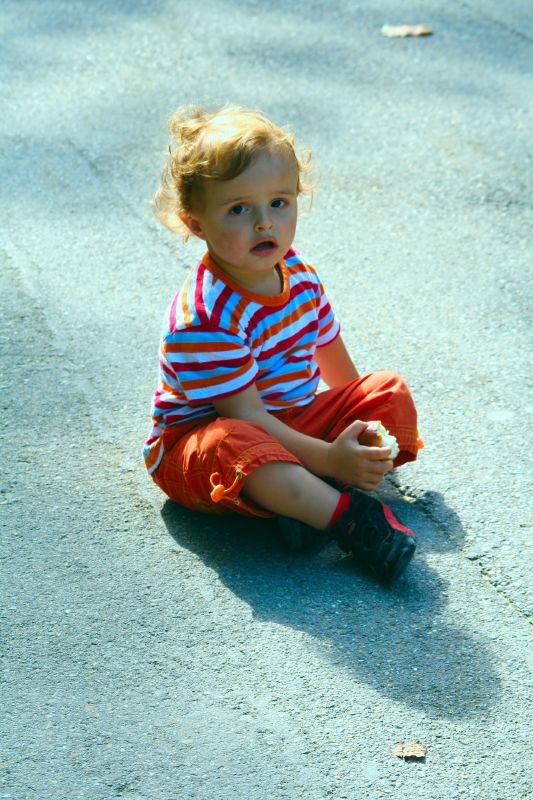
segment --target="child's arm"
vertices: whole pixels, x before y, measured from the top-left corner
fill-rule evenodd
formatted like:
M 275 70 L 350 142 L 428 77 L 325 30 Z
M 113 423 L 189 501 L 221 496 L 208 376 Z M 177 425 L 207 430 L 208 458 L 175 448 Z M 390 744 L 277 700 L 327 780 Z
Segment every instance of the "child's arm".
M 259 425 L 278 440 L 285 448 L 295 455 L 310 472 L 323 477 L 333 477 L 365 490 L 373 490 L 378 486 L 385 473 L 392 468 L 391 451 L 390 447 L 384 448 L 362 446 L 356 439 L 367 427 L 367 423 L 359 421 L 352 423 L 332 444 L 294 430 L 266 410 L 255 385 L 251 385 L 243 391 L 212 402 L 220 416 L 245 420 Z
M 359 374 L 343 342 L 341 335 L 339 335 L 333 341 L 326 345 L 321 347 L 317 347 L 314 357 L 319 366 L 322 378 L 329 388 L 333 388 L 344 384 L 359 377 Z

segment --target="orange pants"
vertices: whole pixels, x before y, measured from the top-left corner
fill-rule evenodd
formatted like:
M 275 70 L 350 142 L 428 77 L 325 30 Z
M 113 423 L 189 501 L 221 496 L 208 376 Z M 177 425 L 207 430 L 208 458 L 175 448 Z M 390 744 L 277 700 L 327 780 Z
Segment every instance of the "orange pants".
M 165 429 L 164 434 L 165 452 L 161 463 L 152 476 L 157 485 L 173 500 L 191 509 L 216 514 L 235 512 L 250 516 L 269 517 L 274 516 L 242 496 L 241 491 L 246 475 L 261 465 L 273 461 L 302 463 L 279 442 L 259 425 L 237 419 L 210 416 Z M 397 439 L 400 451 L 393 464 L 397 466 L 417 458 L 417 414 L 410 392 L 404 380 L 392 372 L 379 371 L 352 381 L 345 385 L 319 393 L 310 404 L 302 408 L 292 408 L 275 414 L 287 425 L 305 434 L 330 442 L 355 420 L 379 420 Z M 232 488 L 216 504 L 211 498 L 212 476 L 217 473 L 216 482 Z

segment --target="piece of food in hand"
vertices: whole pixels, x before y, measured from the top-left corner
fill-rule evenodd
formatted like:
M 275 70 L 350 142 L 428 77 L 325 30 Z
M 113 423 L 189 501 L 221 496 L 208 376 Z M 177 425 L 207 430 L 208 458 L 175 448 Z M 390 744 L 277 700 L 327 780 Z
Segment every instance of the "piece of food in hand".
M 370 421 L 367 428 L 363 431 L 358 440 L 360 444 L 367 446 L 384 447 L 391 447 L 391 452 L 390 459 L 394 460 L 399 453 L 399 447 L 396 438 L 382 425 L 380 421 Z

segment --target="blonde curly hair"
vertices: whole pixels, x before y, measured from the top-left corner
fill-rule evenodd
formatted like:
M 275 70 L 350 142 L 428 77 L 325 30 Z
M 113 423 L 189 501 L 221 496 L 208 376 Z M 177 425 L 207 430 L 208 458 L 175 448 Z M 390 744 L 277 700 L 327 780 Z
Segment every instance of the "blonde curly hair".
M 168 125 L 171 136 L 168 159 L 162 171 L 161 185 L 154 197 L 153 203 L 154 213 L 162 223 L 173 232 L 182 234 L 185 241 L 189 238 L 189 231 L 179 217 L 201 209 L 206 184 L 212 181 L 225 181 L 237 177 L 247 168 L 256 154 L 262 151 L 284 152 L 295 161 L 298 169 L 297 194 L 311 192 L 312 185 L 303 180 L 310 173 L 311 155 L 308 150 L 298 155 L 295 150 L 294 137 L 290 130 L 276 126 L 260 112 L 237 106 L 228 105 L 210 113 L 197 106 L 186 106 L 179 109 L 169 118 Z

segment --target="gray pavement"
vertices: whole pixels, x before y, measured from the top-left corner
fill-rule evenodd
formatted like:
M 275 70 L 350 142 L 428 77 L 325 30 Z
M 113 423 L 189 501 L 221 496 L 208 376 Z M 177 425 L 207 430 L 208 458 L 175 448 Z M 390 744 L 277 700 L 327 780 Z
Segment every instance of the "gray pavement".
M 521 800 L 530 796 L 531 596 L 531 401 L 532 123 L 533 15 L 528 2 L 480 0 L 404 4 L 388 2 L 117 2 L 3 0 L 0 25 L 5 35 L 2 60 L 0 302 L 2 306 L 2 529 L 4 664 L 0 769 L 0 797 L 15 800 L 176 800 L 376 798 Z M 390 589 L 375 584 L 333 547 L 300 558 L 285 553 L 270 523 L 214 522 L 168 503 L 145 476 L 139 453 L 147 429 L 161 314 L 200 248 L 183 246 L 152 219 L 149 206 L 166 145 L 164 119 L 183 102 L 219 103 L 230 101 L 259 107 L 280 123 L 290 123 L 316 156 L 317 188 L 312 209 L 301 214 L 297 244 L 317 264 L 361 372 L 388 367 L 402 373 L 413 387 L 426 446 L 418 463 L 398 470 L 382 492 L 419 537 L 418 555 L 405 577 Z M 437 33 L 425 40 L 387 40 L 379 35 L 382 23 L 431 22 Z M 399 739 L 418 739 L 429 748 L 424 763 L 404 763 L 389 753 Z

